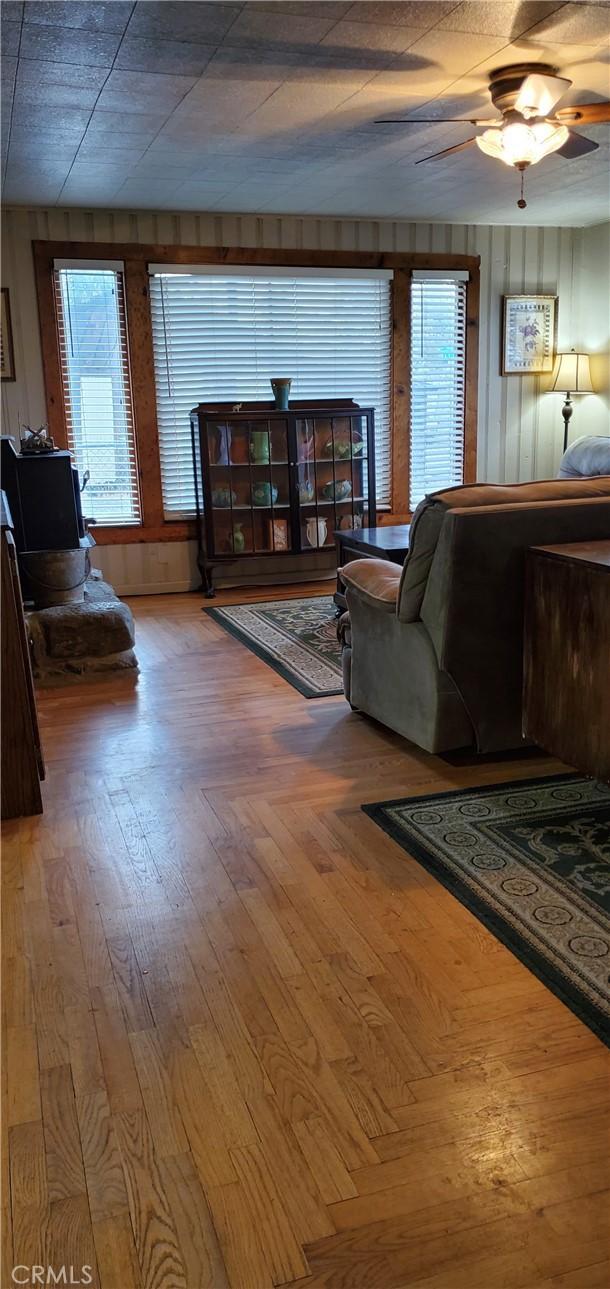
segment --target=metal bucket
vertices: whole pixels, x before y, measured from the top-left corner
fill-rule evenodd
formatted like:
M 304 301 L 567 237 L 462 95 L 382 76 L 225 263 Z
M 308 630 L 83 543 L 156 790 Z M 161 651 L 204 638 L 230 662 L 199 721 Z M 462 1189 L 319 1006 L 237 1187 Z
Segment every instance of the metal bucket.
M 89 555 L 86 549 L 76 548 L 72 549 L 22 552 L 20 561 L 28 579 L 28 583 L 33 595 L 36 608 L 54 607 L 84 600 L 84 588 L 89 569 Z

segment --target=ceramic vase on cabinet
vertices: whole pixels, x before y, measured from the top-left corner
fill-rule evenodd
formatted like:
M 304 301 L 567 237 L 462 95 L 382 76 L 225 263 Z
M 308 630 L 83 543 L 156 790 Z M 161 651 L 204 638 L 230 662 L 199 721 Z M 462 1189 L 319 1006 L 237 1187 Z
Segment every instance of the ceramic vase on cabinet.
M 292 380 L 291 378 L 271 378 L 270 381 L 274 395 L 275 405 L 278 410 L 288 410 L 289 406 L 289 397 Z
M 306 530 L 307 540 L 312 547 L 319 547 L 325 544 L 327 537 L 328 529 L 326 520 L 322 519 L 316 519 L 312 517 L 307 521 Z

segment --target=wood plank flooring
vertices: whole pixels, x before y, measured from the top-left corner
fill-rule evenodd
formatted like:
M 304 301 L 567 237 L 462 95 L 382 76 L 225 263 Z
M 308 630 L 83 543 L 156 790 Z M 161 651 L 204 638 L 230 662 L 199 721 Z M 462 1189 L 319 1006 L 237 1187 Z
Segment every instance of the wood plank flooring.
M 202 612 L 198 595 L 133 600 L 141 674 L 45 692 L 39 707 L 48 768 L 44 817 L 7 823 L 2 856 L 4 985 L 3 1198 L 6 1239 L 3 1284 L 10 1286 L 12 1266 L 88 1266 L 99 1289 L 322 1289 L 599 1289 L 609 1281 L 608 1055 L 598 1040 L 461 906 L 360 811 L 363 802 L 553 771 L 553 761 L 524 759 L 454 765 L 419 751 L 352 712 L 341 698 L 307 701 Z

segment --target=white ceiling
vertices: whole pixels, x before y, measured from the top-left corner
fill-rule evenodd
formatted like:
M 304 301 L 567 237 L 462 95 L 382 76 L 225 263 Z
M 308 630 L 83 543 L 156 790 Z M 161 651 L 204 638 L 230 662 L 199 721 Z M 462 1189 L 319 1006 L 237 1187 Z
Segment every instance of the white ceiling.
M 4 203 L 13 204 L 305 214 L 462 222 L 585 225 L 607 219 L 610 205 L 609 127 L 589 127 L 583 132 L 600 143 L 600 150 L 575 161 L 551 155 L 526 175 L 527 211 L 517 212 L 518 175 L 475 149 L 415 168 L 415 160 L 472 135 L 469 125 L 375 126 L 379 115 L 494 115 L 486 89 L 490 69 L 514 61 L 550 62 L 575 84 L 561 104 L 610 98 L 610 3 L 559 3 L 555 0 L 411 0 L 368 3 L 267 0 L 243 3 L 106 0 L 2 0 Z

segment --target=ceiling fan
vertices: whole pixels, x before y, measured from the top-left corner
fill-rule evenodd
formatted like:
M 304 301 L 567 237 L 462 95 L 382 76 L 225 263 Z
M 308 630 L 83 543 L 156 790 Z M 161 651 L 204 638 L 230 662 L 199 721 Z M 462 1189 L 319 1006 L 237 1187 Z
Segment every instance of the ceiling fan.
M 582 156 L 598 148 L 599 144 L 575 132 L 572 127 L 610 122 L 610 101 L 573 105 L 555 110 L 555 106 L 571 86 L 571 80 L 558 75 L 556 68 L 549 65 L 522 63 L 499 68 L 490 74 L 489 89 L 492 103 L 502 115 L 502 119 L 450 118 L 396 118 L 379 120 L 375 124 L 402 124 L 413 125 L 451 123 L 469 124 L 478 128 L 485 127 L 484 132 L 419 160 L 416 164 L 431 161 L 466 149 L 476 144 L 483 152 L 521 171 L 521 197 L 517 204 L 522 210 L 527 205 L 523 193 L 523 177 L 525 169 L 554 151 L 569 159 Z

